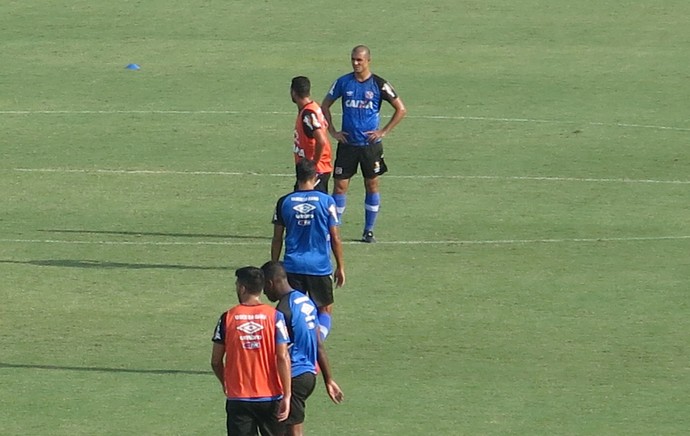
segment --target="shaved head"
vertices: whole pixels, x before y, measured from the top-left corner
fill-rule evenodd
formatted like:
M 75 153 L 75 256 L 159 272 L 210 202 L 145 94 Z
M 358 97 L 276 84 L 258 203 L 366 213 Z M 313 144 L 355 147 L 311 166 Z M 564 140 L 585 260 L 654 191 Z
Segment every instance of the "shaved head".
M 355 54 L 355 53 L 362 54 L 368 59 L 370 58 L 370 50 L 367 46 L 363 45 L 357 45 L 352 49 L 352 53 Z

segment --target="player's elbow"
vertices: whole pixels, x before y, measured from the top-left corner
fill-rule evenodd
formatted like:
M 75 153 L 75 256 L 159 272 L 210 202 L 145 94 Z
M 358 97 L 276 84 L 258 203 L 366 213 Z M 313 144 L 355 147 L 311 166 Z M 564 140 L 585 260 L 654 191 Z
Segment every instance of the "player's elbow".
M 277 354 L 277 361 L 282 365 L 290 365 L 290 357 L 287 351 L 287 350 L 283 351 L 279 351 Z

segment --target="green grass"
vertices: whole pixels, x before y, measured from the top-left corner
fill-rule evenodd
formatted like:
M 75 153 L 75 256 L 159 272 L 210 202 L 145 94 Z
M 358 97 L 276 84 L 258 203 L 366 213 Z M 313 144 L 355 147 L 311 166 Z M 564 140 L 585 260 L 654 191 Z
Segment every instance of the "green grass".
M 320 384 L 309 404 L 306 428 L 311 435 L 603 435 L 682 435 L 690 428 L 688 403 L 690 236 L 687 82 L 688 3 L 680 1 L 521 1 L 345 2 L 128 1 L 8 2 L 0 4 L 0 34 L 5 62 L 0 70 L 0 189 L 0 435 L 195 435 L 224 434 L 223 397 L 209 367 L 211 331 L 219 314 L 232 303 L 233 269 L 266 261 L 270 253 L 271 215 L 275 200 L 292 186 L 291 143 L 295 109 L 288 96 L 289 79 L 308 74 L 318 101 L 337 76 L 349 71 L 349 49 L 362 42 L 373 48 L 373 71 L 392 81 L 408 106 L 409 116 L 386 140 L 386 159 L 392 171 L 382 179 L 382 207 L 375 246 L 355 243 L 363 223 L 361 179 L 355 178 L 343 226 L 348 284 L 336 294 L 334 329 L 328 345 L 336 377 L 347 395 L 343 406 L 331 405 Z M 143 67 L 138 73 L 123 68 L 134 61 Z

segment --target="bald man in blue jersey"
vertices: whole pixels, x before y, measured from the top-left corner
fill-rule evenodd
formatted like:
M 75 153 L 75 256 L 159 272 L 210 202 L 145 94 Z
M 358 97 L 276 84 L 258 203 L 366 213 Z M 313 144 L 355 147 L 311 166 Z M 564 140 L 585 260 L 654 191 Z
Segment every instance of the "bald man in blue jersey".
M 371 72 L 370 67 L 371 56 L 369 48 L 363 45 L 358 45 L 351 51 L 351 60 L 353 72 L 342 76 L 335 81 L 321 104 L 322 112 L 328 123 L 328 131 L 338 142 L 333 177 L 335 183 L 333 195 L 340 218 L 346 208 L 346 197 L 350 180 L 357 172 L 358 165 L 362 172 L 365 186 L 365 220 L 362 241 L 369 243 L 376 242 L 373 231 L 380 207 L 379 176 L 388 171 L 384 159 L 382 140 L 406 115 L 405 105 L 389 82 Z M 333 122 L 330 108 L 337 99 L 341 99 L 343 112 L 341 130 L 337 131 Z M 380 111 L 383 100 L 387 102 L 395 109 L 393 115 L 384 127 L 380 127 Z
M 291 286 L 306 293 L 314 300 L 318 307 L 321 334 L 324 339 L 330 331 L 332 308 L 334 302 L 333 289 L 333 278 L 337 288 L 345 284 L 345 274 L 342 244 L 339 231 L 339 222 L 333 198 L 327 194 L 314 189 L 318 176 L 314 161 L 303 159 L 296 164 L 297 180 L 297 190 L 280 198 L 277 202 L 273 218 L 274 231 L 271 248 L 271 261 L 278 261 L 285 243 L 283 262 Z M 331 258 L 331 252 L 335 259 L 335 270 Z
M 290 412 L 286 422 L 289 436 L 299 436 L 303 435 L 306 401 L 314 391 L 316 383 L 317 363 L 323 378 L 327 393 L 334 403 L 339 404 L 343 399 L 343 393 L 341 389 L 332 377 L 330 366 L 323 343 L 318 332 L 319 325 L 316 306 L 309 296 L 290 287 L 285 270 L 280 262 L 271 261 L 264 264 L 261 268 L 265 276 L 264 293 L 271 302 L 279 302 L 276 308 L 284 317 L 290 340 L 289 352 L 291 363 L 291 393 Z

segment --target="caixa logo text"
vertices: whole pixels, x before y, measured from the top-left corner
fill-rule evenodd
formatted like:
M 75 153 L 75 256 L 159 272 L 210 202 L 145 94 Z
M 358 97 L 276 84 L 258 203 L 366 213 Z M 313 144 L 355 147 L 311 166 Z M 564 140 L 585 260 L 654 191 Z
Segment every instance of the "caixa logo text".
M 349 108 L 369 109 L 373 109 L 373 101 L 361 100 L 346 100 L 345 102 L 345 106 Z

